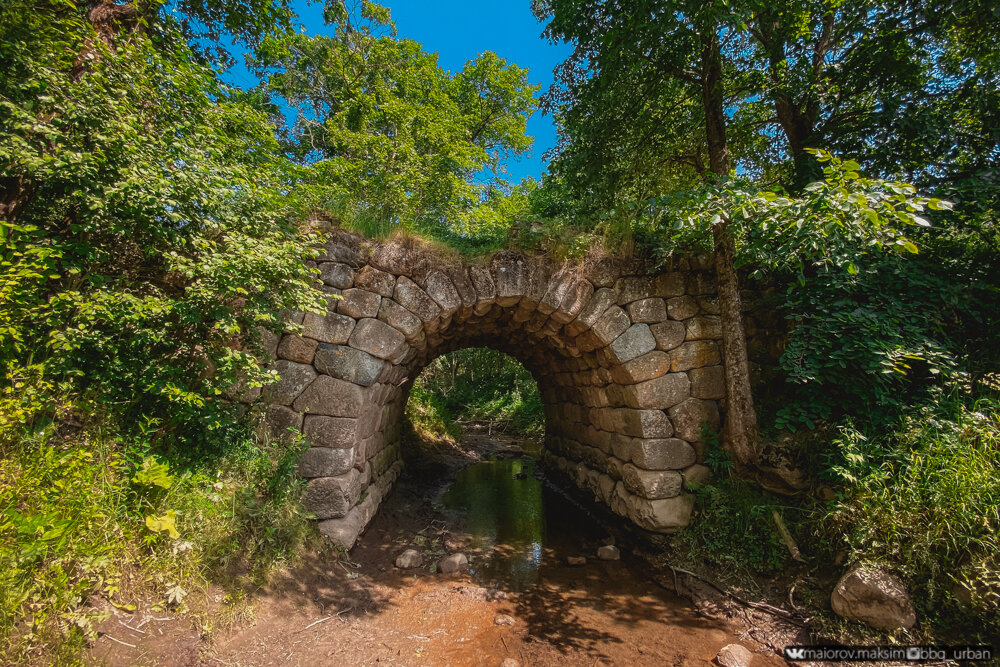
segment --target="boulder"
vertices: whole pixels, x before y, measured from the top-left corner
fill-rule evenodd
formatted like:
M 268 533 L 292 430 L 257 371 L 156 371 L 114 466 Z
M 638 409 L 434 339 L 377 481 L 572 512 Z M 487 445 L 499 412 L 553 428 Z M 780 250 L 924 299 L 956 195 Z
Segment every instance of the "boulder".
M 753 654 L 746 648 L 738 644 L 729 644 L 721 649 L 716 656 L 715 661 L 720 667 L 749 667 L 752 660 Z
M 417 549 L 407 549 L 395 559 L 395 567 L 402 569 L 410 569 L 420 567 L 423 562 L 423 556 Z
M 459 572 L 464 572 L 468 567 L 469 562 L 467 556 L 461 553 L 456 553 L 445 557 L 438 562 L 438 571 L 444 574 L 451 574 Z
M 888 631 L 900 629 L 909 629 L 916 621 L 915 611 L 911 598 L 903 583 L 896 577 L 876 568 L 859 566 L 846 573 L 838 582 L 831 595 L 831 604 L 835 613 L 846 619 L 861 621 L 876 628 Z
M 615 545 L 603 545 L 597 549 L 597 557 L 602 560 L 609 561 L 616 561 L 620 559 L 620 551 Z

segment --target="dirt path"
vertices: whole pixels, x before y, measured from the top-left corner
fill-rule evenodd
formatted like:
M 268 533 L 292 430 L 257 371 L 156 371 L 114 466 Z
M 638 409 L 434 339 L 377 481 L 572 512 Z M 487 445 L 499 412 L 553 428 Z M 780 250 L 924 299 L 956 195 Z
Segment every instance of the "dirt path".
M 739 642 L 754 652 L 753 667 L 787 664 L 757 642 L 733 620 L 706 616 L 689 601 L 662 589 L 644 575 L 642 562 L 626 553 L 620 561 L 601 561 L 592 556 L 597 545 L 588 538 L 562 539 L 539 550 L 537 583 L 520 592 L 485 587 L 470 574 L 446 575 L 431 573 L 428 567 L 403 571 L 392 566 L 398 553 L 415 546 L 431 557 L 459 549 L 472 552 L 473 565 L 478 561 L 459 520 L 431 502 L 455 471 L 495 445 L 472 441 L 466 451 L 447 452 L 412 466 L 350 556 L 353 563 L 315 559 L 277 578 L 273 585 L 254 594 L 251 615 L 205 640 L 185 621 L 149 622 L 141 635 L 117 624 L 116 639 L 132 647 L 101 637 L 92 651 L 93 660 L 114 665 L 470 665 L 496 667 L 509 658 L 524 666 L 613 665 L 709 665 L 722 646 Z M 590 555 L 585 565 L 571 568 L 564 560 L 569 551 Z

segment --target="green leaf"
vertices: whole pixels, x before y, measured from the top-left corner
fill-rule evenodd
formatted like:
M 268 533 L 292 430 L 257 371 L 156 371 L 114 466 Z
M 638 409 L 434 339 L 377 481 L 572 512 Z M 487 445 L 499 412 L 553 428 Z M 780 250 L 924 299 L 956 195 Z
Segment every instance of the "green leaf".
M 170 538 L 179 539 L 180 535 L 176 528 L 176 514 L 174 510 L 168 510 L 164 515 L 157 517 L 152 515 L 145 517 L 145 524 L 149 530 L 155 533 L 167 532 Z

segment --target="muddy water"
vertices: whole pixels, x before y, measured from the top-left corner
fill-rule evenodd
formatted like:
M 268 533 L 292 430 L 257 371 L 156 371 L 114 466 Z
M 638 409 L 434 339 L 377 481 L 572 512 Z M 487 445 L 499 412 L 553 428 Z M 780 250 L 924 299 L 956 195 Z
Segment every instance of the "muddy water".
M 473 561 L 470 569 L 474 578 L 481 584 L 517 592 L 526 590 L 539 583 L 539 575 L 545 560 L 558 560 L 561 555 L 575 555 L 585 543 L 598 543 L 605 536 L 596 523 L 567 498 L 545 482 L 536 469 L 536 460 L 529 455 L 514 458 L 495 458 L 470 465 L 457 473 L 455 482 L 442 495 L 440 501 L 444 508 L 459 513 L 470 545 L 481 556 Z

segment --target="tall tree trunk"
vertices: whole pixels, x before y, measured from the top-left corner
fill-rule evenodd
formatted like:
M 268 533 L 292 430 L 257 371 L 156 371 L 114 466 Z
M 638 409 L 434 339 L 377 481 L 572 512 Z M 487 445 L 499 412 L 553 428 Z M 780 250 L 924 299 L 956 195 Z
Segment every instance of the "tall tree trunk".
M 735 243 L 728 220 L 712 227 L 723 338 L 723 355 L 727 393 L 724 444 L 739 464 L 748 465 L 756 462 L 757 424 L 750 381 L 746 342 L 738 277 L 735 267 Z M 717 176 L 728 176 L 730 166 L 724 107 L 722 60 L 719 40 L 715 31 L 706 31 L 702 37 L 702 96 L 705 118 L 710 170 Z

